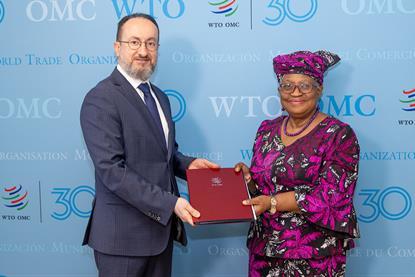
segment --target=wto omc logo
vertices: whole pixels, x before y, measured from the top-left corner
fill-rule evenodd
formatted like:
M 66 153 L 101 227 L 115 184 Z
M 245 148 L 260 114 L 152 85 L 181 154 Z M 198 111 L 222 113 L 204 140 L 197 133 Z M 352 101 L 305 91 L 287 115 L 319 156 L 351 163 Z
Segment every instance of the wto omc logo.
M 166 89 L 168 90 L 164 90 L 164 92 L 169 98 L 171 103 L 172 111 L 172 120 L 175 122 L 179 121 L 185 114 L 186 110 L 186 103 L 184 98 L 178 91 L 170 89 Z M 170 100 L 174 100 L 173 102 Z
M 399 101 L 405 105 L 405 107 L 401 109 L 404 111 L 415 111 L 415 87 L 414 89 L 407 91 L 404 90 L 403 93 L 406 98 L 407 96 L 407 100 L 401 100 Z
M 227 17 L 231 16 L 237 11 L 239 6 L 237 2 L 237 0 L 223 0 L 225 1 L 219 0 L 221 1 L 213 2 L 207 2 L 215 9 L 211 11 L 211 12 L 215 14 L 222 14 L 226 16 Z
M 20 184 L 17 188 L 17 186 L 7 187 L 4 188 L 4 192 L 5 196 L 2 196 L 3 201 L 5 206 L 9 208 L 16 209 L 19 211 L 22 210 L 27 207 L 27 206 L 29 202 L 28 197 L 28 193 L 27 191 L 23 191 L 23 188 Z
M 2 1 L 0 1 L 0 24 L 3 20 L 5 15 L 5 11 L 4 4 L 3 5 Z

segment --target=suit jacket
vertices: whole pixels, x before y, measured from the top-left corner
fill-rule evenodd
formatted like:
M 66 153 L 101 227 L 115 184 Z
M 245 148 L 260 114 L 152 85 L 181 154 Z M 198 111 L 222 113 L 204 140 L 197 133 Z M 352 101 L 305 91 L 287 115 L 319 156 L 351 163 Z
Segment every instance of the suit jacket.
M 147 256 L 158 255 L 166 248 L 172 231 L 175 239 L 186 245 L 187 242 L 183 224 L 174 214 L 174 207 L 179 195 L 175 176 L 185 178 L 185 170 L 193 159 L 180 154 L 175 138 L 175 126 L 172 120 L 169 100 L 161 90 L 152 85 L 153 91 L 156 95 L 165 115 L 169 128 L 168 146 L 155 123 L 145 104 L 130 83 L 129 83 L 116 68 L 110 76 L 99 83 L 86 96 L 82 105 L 80 118 L 84 138 L 95 168 L 95 183 L 96 195 L 94 200 L 92 213 L 88 223 L 83 243 L 102 253 L 129 256 Z

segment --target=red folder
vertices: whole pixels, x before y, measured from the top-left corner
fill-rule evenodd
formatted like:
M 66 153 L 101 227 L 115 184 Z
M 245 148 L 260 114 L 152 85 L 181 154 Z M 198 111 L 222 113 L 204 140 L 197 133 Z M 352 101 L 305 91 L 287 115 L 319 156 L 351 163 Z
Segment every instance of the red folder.
M 200 212 L 201 216 L 193 219 L 195 224 L 229 223 L 233 222 L 250 221 L 256 217 L 252 206 L 246 206 L 242 205 L 242 201 L 250 198 L 248 191 L 247 185 L 241 172 L 236 173 L 233 168 L 221 168 L 219 169 L 195 169 L 186 171 L 190 202 L 192 206 Z

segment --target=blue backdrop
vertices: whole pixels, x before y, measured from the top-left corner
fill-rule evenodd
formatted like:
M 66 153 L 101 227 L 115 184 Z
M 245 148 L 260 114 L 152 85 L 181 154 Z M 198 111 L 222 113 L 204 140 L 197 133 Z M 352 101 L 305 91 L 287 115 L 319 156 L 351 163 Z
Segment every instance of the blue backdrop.
M 0 0 L 0 190 L 0 276 L 97 276 L 91 249 L 80 246 L 94 193 L 93 167 L 83 141 L 79 123 L 80 106 L 86 92 L 111 72 L 117 62 L 112 49 L 118 19 L 132 12 L 148 12 L 157 18 L 161 28 L 159 65 L 153 81 L 169 95 L 177 127 L 177 139 L 183 152 L 194 156 L 208 158 L 224 166 L 232 166 L 239 161 L 250 162 L 253 139 L 261 121 L 282 114 L 276 91 L 277 84 L 272 68 L 272 59 L 275 55 L 302 49 L 312 50 L 327 49 L 339 54 L 343 60 L 327 76 L 321 104 L 322 110 L 350 124 L 358 135 L 361 147 L 360 175 L 355 198 L 362 236 L 354 250 L 349 253 L 347 276 L 415 276 L 415 242 L 412 234 L 415 226 L 413 207 L 415 185 L 413 175 L 415 152 L 413 144 L 415 121 L 415 38 L 413 30 L 415 14 L 415 0 L 93 0 Z M 174 276 L 246 276 L 248 258 L 245 243 L 247 223 L 187 228 L 190 242 L 188 248 L 174 247 Z M 186 183 L 180 182 L 181 190 L 186 197 Z

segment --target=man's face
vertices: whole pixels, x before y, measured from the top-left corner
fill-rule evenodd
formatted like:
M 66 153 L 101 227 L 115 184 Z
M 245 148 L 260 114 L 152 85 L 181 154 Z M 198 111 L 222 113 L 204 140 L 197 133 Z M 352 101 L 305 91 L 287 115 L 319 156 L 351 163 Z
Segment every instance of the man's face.
M 144 18 L 132 18 L 123 25 L 121 30 L 120 41 L 124 41 L 127 42 L 132 40 L 141 42 L 141 47 L 135 50 L 131 49 L 128 43 L 120 42 L 118 41 L 114 43 L 114 50 L 118 58 L 118 63 L 131 77 L 145 81 L 149 79 L 155 69 L 157 62 L 158 49 L 157 48 L 152 51 L 147 49 L 146 42 L 154 41 L 158 46 L 158 31 L 156 26 L 150 21 Z

